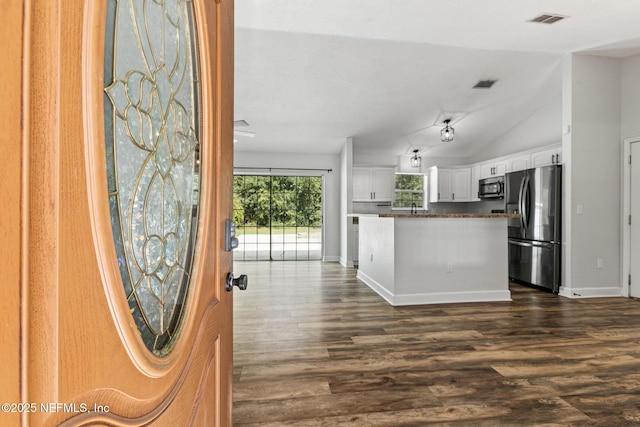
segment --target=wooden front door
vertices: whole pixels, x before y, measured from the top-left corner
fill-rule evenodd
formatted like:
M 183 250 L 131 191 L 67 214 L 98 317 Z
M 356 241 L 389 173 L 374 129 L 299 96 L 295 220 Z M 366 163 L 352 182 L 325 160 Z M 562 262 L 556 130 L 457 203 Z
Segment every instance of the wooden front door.
M 63 426 L 223 426 L 231 424 L 232 336 L 232 294 L 225 291 L 225 277 L 232 268 L 231 253 L 225 250 L 225 220 L 232 214 L 233 28 L 233 1 L 229 0 L 37 0 L 18 2 L 1 0 L 2 57 L 8 71 L 3 76 L 2 117 L 10 122 L 2 139 L 2 154 L 7 162 L 3 173 L 2 254 L 2 404 L 0 425 Z

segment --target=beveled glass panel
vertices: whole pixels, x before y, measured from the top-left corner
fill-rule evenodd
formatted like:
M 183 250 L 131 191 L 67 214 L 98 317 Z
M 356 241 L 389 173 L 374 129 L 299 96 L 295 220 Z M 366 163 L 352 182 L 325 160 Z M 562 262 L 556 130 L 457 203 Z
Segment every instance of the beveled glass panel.
M 199 168 L 200 94 L 192 0 L 108 0 L 105 44 L 105 134 L 111 222 L 117 257 L 125 293 L 134 321 L 147 348 L 157 355 L 166 355 L 178 334 L 189 286 L 197 229 Z

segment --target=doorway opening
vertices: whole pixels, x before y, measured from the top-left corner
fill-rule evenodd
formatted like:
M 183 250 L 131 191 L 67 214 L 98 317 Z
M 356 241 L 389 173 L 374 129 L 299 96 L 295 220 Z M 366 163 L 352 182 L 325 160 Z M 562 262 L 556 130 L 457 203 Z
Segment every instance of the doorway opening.
M 238 248 L 234 250 L 234 260 L 239 261 L 261 260 L 268 261 L 303 260 L 322 260 L 323 212 L 322 194 L 323 178 L 319 176 L 259 175 L 234 175 L 233 217 L 237 225 Z

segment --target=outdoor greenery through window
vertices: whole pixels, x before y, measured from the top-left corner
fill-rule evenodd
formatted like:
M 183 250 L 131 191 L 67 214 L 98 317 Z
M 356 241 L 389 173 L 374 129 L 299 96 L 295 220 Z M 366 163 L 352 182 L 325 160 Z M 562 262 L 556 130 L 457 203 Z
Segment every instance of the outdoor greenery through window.
M 234 207 L 233 214 L 240 246 L 234 250 L 234 260 L 320 260 L 322 241 L 322 177 L 312 176 L 283 176 L 238 175 L 234 177 Z
M 423 174 L 416 174 L 396 173 L 395 178 L 395 199 L 393 203 L 393 209 L 411 209 L 414 203 L 417 209 L 426 209 L 424 193 L 424 181 L 425 179 Z

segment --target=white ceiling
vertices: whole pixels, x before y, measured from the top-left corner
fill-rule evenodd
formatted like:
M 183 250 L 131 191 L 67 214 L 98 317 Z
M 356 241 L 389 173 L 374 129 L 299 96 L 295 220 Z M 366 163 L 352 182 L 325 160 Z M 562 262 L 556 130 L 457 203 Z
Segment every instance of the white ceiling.
M 566 53 L 579 52 L 618 57 L 640 54 L 640 0 L 250 0 L 235 0 L 235 120 L 247 120 L 250 126 L 240 129 L 257 133 L 254 138 L 238 135 L 235 150 L 307 153 L 338 153 L 347 137 L 353 137 L 356 149 L 400 155 L 417 148 L 437 157 L 468 157 L 561 95 L 561 62 Z M 456 131 L 453 143 L 440 143 L 439 134 L 444 118 L 451 118 Z M 526 22 L 543 13 L 561 14 L 569 17 L 552 25 Z M 471 89 L 481 79 L 497 79 L 492 89 Z

